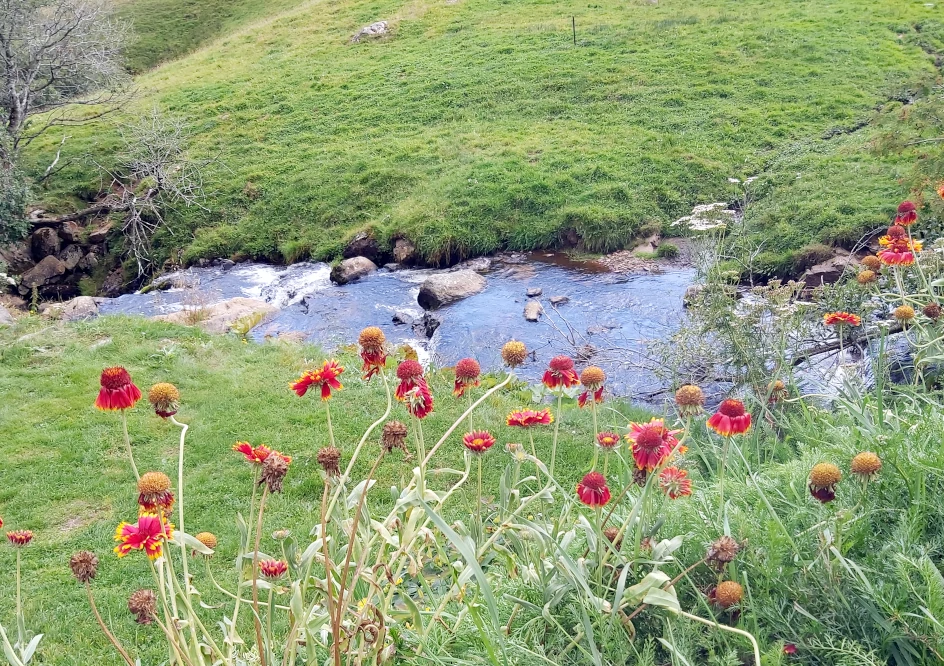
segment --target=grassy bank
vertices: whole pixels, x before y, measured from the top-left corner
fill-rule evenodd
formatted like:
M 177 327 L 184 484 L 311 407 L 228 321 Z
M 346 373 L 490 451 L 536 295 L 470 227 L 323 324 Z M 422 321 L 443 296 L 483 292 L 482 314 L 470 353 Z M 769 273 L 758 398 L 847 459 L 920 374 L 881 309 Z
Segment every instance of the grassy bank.
M 137 77 L 142 96 L 132 108 L 102 124 L 69 130 L 71 154 L 89 153 L 106 163 L 116 144 L 114 123 L 154 104 L 188 119 L 194 157 L 219 156 L 210 211 L 175 211 L 155 242 L 160 258 L 240 255 L 279 261 L 335 257 L 353 233 L 370 229 L 385 245 L 401 234 L 414 239 L 424 259 L 444 263 L 502 248 L 526 249 L 576 243 L 593 252 L 621 248 L 639 233 L 688 214 L 693 204 L 740 198 L 744 190 L 728 178 L 763 177 L 752 184 L 750 227 L 771 244 L 771 265 L 792 261 L 790 253 L 809 243 L 841 241 L 887 221 L 905 186 L 928 187 L 898 166 L 915 155 L 877 147 L 874 133 L 881 118 L 907 123 L 905 101 L 925 98 L 936 79 L 937 9 L 915 1 L 879 0 L 866 10 L 855 0 L 829 2 L 642 1 L 605 5 L 565 2 L 466 0 L 457 3 L 346 0 L 266 6 L 266 19 L 227 31 L 260 12 L 261 4 L 231 3 L 230 18 L 205 22 L 202 11 L 173 12 L 186 26 L 162 18 L 147 0 L 124 6 L 144 35 L 132 60 L 152 63 L 166 44 L 182 52 L 217 30 L 227 33 L 190 54 Z M 51 208 L 77 205 L 74 195 L 92 196 L 99 188 L 98 176 L 82 162 L 65 169 L 41 196 Z M 377 41 L 348 44 L 358 27 L 380 19 L 390 20 L 392 35 Z M 30 151 L 29 161 L 37 171 L 46 166 L 62 135 L 54 132 Z

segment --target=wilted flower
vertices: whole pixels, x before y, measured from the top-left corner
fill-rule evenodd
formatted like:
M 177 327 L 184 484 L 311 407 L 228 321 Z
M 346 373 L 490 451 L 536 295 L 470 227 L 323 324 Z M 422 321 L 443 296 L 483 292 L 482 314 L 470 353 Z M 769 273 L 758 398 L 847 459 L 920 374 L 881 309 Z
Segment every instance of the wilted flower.
M 675 467 L 666 467 L 660 472 L 659 479 L 659 485 L 662 491 L 672 500 L 678 499 L 679 497 L 691 495 L 692 491 L 691 480 L 687 478 L 689 472 Z
M 133 382 L 129 373 L 124 367 L 118 366 L 106 368 L 102 371 L 100 379 L 101 388 L 94 405 L 99 409 L 107 411 L 122 410 L 132 408 L 142 396 L 141 392 Z
M 706 425 L 720 435 L 727 436 L 746 433 L 751 428 L 751 415 L 747 413 L 743 402 L 736 399 L 727 399 L 720 404 L 716 413 L 709 418 Z
M 282 491 L 282 483 L 284 478 L 287 473 L 290 459 L 274 450 L 263 462 L 259 481 L 259 485 L 266 484 L 269 492 L 274 493 L 278 493 Z
M 32 530 L 17 530 L 13 531 L 7 532 L 7 537 L 12 546 L 19 548 L 28 545 L 32 540 L 34 536 Z
M 698 386 L 692 385 L 683 385 L 676 391 L 675 400 L 678 409 L 679 415 L 685 418 L 696 416 L 702 413 L 705 400 L 704 392 Z
M 507 425 L 515 427 L 530 427 L 536 425 L 550 425 L 553 421 L 553 417 L 549 409 L 546 408 L 541 410 L 537 410 L 525 409 L 512 411 L 507 418 Z
M 466 448 L 474 454 L 481 454 L 490 448 L 495 444 L 495 439 L 488 431 L 473 431 L 463 435 L 463 443 Z
M 909 305 L 902 305 L 895 308 L 893 315 L 896 320 L 902 324 L 906 324 L 913 320 L 915 316 L 915 309 Z
M 287 571 L 287 563 L 282 560 L 267 559 L 265 560 L 261 560 L 258 564 L 261 575 L 265 578 L 271 580 L 275 580 L 285 575 Z
M 122 522 L 116 527 L 114 539 L 120 544 L 113 549 L 119 557 L 123 557 L 133 550 L 143 550 L 152 561 L 162 557 L 162 545 L 165 538 L 170 538 L 173 532 L 173 525 L 162 521 L 158 516 L 152 513 L 142 513 L 138 518 L 136 523 L 130 523 Z
M 865 480 L 871 480 L 875 478 L 882 467 L 882 463 L 879 457 L 875 453 L 866 451 L 867 452 L 861 452 L 854 456 L 851 462 L 851 469 L 852 473 Z
M 612 450 L 620 443 L 621 439 L 618 434 L 610 431 L 605 431 L 597 434 L 596 439 L 597 445 L 601 448 L 607 450 Z
M 96 555 L 89 551 L 79 551 L 70 558 L 69 565 L 74 577 L 81 583 L 85 584 L 94 579 L 97 573 L 98 559 Z
M 706 556 L 706 560 L 720 569 L 721 568 L 735 559 L 741 548 L 741 547 L 734 539 L 727 535 L 723 535 L 712 543 L 707 552 Z
M 903 226 L 908 226 L 917 221 L 916 205 L 910 201 L 904 201 L 898 206 L 895 221 L 895 223 Z
M 247 442 L 236 442 L 236 444 L 232 447 L 234 451 L 243 454 L 247 462 L 256 465 L 262 465 L 265 460 L 274 451 L 264 444 L 254 447 Z M 291 463 L 292 458 L 275 451 L 275 453 L 279 453 L 287 462 Z
M 723 581 L 717 585 L 711 596 L 714 602 L 722 609 L 727 609 L 741 602 L 743 598 L 743 587 L 735 581 Z
M 777 403 L 781 402 L 787 398 L 789 394 L 789 392 L 785 384 L 782 380 L 774 380 L 767 385 L 768 403 Z
M 130 595 L 128 602 L 128 608 L 131 613 L 136 616 L 136 623 L 147 625 L 151 623 L 156 615 L 157 600 L 156 595 L 151 589 L 139 589 Z
M 326 401 L 331 398 L 332 390 L 341 390 L 343 387 L 339 380 L 340 375 L 344 372 L 344 368 L 336 360 L 324 361 L 320 369 L 307 371 L 295 382 L 289 385 L 292 389 L 300 397 L 304 396 L 312 385 L 319 385 L 321 389 L 321 400 Z
M 340 475 L 340 468 L 341 452 L 337 447 L 329 446 L 319 450 L 317 456 L 317 460 L 327 476 L 335 477 Z
M 580 378 L 580 383 L 587 389 L 578 396 L 578 407 L 584 407 L 590 399 L 591 393 L 594 402 L 599 403 L 603 402 L 603 386 L 606 379 L 606 376 L 603 370 L 595 366 L 589 366 L 582 371 Z
M 469 387 L 479 386 L 481 369 L 479 364 L 475 359 L 469 358 L 464 358 L 457 362 L 455 369 L 455 375 L 454 396 L 461 397 Z
M 527 357 L 527 349 L 524 343 L 516 340 L 511 340 L 504 345 L 501 351 L 502 358 L 506 365 L 511 368 L 515 368 L 523 364 Z
M 787 655 L 797 654 L 797 649 L 796 645 L 789 643 L 785 643 L 783 649 L 783 653 Z
M 815 465 L 812 469 L 809 475 L 809 489 L 812 496 L 822 503 L 827 503 L 835 499 L 835 487 L 841 479 L 841 473 L 838 467 L 831 463 L 822 462 Z
M 633 422 L 629 424 L 630 431 L 625 437 L 631 444 L 631 449 L 637 468 L 644 469 L 650 472 L 661 465 L 679 443 L 675 436 L 682 430 L 667 430 L 662 419 L 652 418 L 649 423 L 642 424 Z
M 171 482 L 168 476 L 162 472 L 147 472 L 140 477 L 137 484 L 139 492 L 138 503 L 146 512 L 155 512 L 159 510 L 167 511 L 172 507 L 174 500 L 173 494 L 170 490 Z
M 865 285 L 870 284 L 876 282 L 877 278 L 877 274 L 872 270 L 863 270 L 856 276 L 857 282 L 861 285 Z
M 286 529 L 275 530 L 272 534 L 272 538 L 277 541 L 283 541 L 287 539 L 291 536 L 290 530 Z
M 581 482 L 577 484 L 576 492 L 581 502 L 590 507 L 601 507 L 605 505 L 610 501 L 611 497 L 610 491 L 607 486 L 605 478 L 600 472 L 592 471 L 585 475 Z
M 549 366 L 542 377 L 542 381 L 548 389 L 567 388 L 579 384 L 579 379 L 574 366 L 574 361 L 569 357 L 562 354 L 551 359 Z
M 925 316 L 935 321 L 941 316 L 942 311 L 940 306 L 936 303 L 928 303 L 922 310 Z
M 399 364 L 397 371 L 399 382 L 395 392 L 397 400 L 404 402 L 409 413 L 417 418 L 422 419 L 432 412 L 433 406 L 433 398 L 423 374 L 423 369 L 419 362 L 411 359 L 407 359 Z
M 640 487 L 644 487 L 647 482 L 650 473 L 646 468 L 638 468 L 633 469 L 633 475 L 632 479 L 634 484 Z
M 877 271 L 881 267 L 881 263 L 879 259 L 874 255 L 867 255 L 861 260 L 861 264 L 869 270 L 873 271 Z
M 861 317 L 851 313 L 839 311 L 841 312 L 832 312 L 824 315 L 824 324 L 829 326 L 840 325 L 859 326 L 861 323 Z
M 527 458 L 527 454 L 524 447 L 521 443 L 513 442 L 509 442 L 504 446 L 507 453 L 511 454 L 517 463 L 523 463 Z
M 360 333 L 358 340 L 360 348 L 360 353 L 363 363 L 362 369 L 364 379 L 368 381 L 385 367 L 387 356 L 385 347 L 386 339 L 384 334 L 380 328 L 372 326 L 364 328 Z
M 609 542 L 613 544 L 614 549 L 619 550 L 621 546 L 622 539 L 619 528 L 613 527 L 608 527 L 603 532 L 604 536 Z
M 152 386 L 148 394 L 148 399 L 154 409 L 156 414 L 162 418 L 168 418 L 176 414 L 179 408 L 180 395 L 178 389 L 171 383 L 162 382 Z
M 382 430 L 381 440 L 381 444 L 385 452 L 390 452 L 394 449 L 401 449 L 404 453 L 409 454 L 405 442 L 408 432 L 407 426 L 401 422 L 394 420 L 385 423 Z

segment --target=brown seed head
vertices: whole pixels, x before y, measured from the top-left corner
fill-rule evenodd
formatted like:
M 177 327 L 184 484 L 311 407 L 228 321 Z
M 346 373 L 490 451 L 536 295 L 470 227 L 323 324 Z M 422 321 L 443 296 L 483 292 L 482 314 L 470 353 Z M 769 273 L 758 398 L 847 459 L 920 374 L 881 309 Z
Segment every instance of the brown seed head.
M 341 453 L 339 449 L 330 446 L 320 449 L 317 455 L 317 460 L 327 475 L 334 477 L 340 475 L 340 465 Z
M 841 479 L 841 473 L 838 467 L 831 463 L 822 462 L 815 465 L 812 469 L 809 475 L 809 479 L 810 485 L 819 488 L 827 488 L 836 485 Z
M 900 305 L 893 311 L 893 315 L 896 320 L 902 323 L 907 323 L 914 319 L 915 315 L 915 311 L 914 308 L 908 305 Z
M 607 527 L 603 533 L 606 539 L 612 543 L 615 549 L 619 550 L 621 545 L 622 539 L 619 534 L 619 529 L 615 527 Z
M 85 584 L 94 579 L 97 573 L 98 559 L 96 555 L 89 551 L 79 551 L 70 558 L 69 565 L 75 578 L 81 583 Z
M 588 366 L 581 372 L 580 379 L 580 383 L 591 390 L 596 390 L 603 385 L 606 379 L 605 371 L 595 366 Z
M 136 621 L 140 624 L 150 624 L 156 616 L 156 595 L 151 589 L 140 589 L 131 594 L 128 601 L 128 608 L 131 613 L 136 616 Z
M 929 303 L 928 305 L 924 306 L 923 310 L 924 315 L 931 319 L 936 321 L 941 316 L 942 312 L 941 307 L 936 303 Z
M 504 345 L 501 351 L 502 360 L 511 368 L 515 368 L 523 364 L 527 357 L 527 349 L 524 343 L 516 340 L 511 340 Z
M 158 415 L 166 418 L 175 414 L 179 408 L 180 394 L 176 386 L 170 383 L 163 382 L 153 385 L 149 391 L 148 396 L 149 401 Z
M 405 443 L 408 432 L 407 426 L 402 422 L 394 420 L 384 424 L 381 437 L 381 444 L 386 452 L 390 452 L 394 449 L 400 449 L 405 452 L 408 452 Z
M 851 461 L 851 469 L 852 473 L 864 479 L 871 479 L 881 470 L 882 464 L 881 460 L 874 452 L 859 452 Z
M 716 587 L 714 595 L 717 605 L 724 609 L 727 609 L 741 602 L 743 598 L 743 589 L 741 585 L 735 581 L 723 581 Z
M 676 391 L 675 400 L 679 414 L 684 417 L 695 416 L 702 412 L 705 401 L 705 397 L 703 392 L 698 386 L 692 385 L 684 385 Z
M 867 269 L 860 272 L 856 277 L 857 281 L 860 285 L 865 285 L 870 284 L 876 282 L 877 278 L 877 274 L 873 270 Z
M 737 541 L 727 535 L 723 535 L 711 544 L 706 555 L 706 559 L 711 563 L 722 567 L 736 558 L 741 548 Z
M 369 349 L 382 348 L 386 341 L 385 335 L 379 327 L 371 326 L 363 329 L 359 335 L 358 342 L 362 348 Z
M 877 256 L 873 255 L 868 255 L 861 260 L 861 264 L 869 270 L 876 271 L 881 267 L 881 263 Z
M 153 472 L 147 472 L 141 476 L 138 482 L 138 492 L 145 495 L 159 495 L 167 492 L 171 486 L 171 482 L 168 476 L 162 472 Z
M 289 461 L 278 452 L 274 451 L 263 461 L 259 484 L 265 483 L 270 493 L 278 493 L 282 491 L 282 486 L 283 480 L 288 471 Z
M 208 548 L 216 550 L 218 544 L 218 540 L 216 536 L 209 532 L 201 532 L 194 537 L 201 543 Z

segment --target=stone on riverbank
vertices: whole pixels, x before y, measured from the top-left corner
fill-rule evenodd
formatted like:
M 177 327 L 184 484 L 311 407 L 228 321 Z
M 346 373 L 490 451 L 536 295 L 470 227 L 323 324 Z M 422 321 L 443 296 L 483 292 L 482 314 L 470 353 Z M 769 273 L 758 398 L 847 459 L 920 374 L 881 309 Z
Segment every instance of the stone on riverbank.
M 420 306 L 427 310 L 436 309 L 473 295 L 483 290 L 486 285 L 486 278 L 471 270 L 459 270 L 457 271 L 431 275 L 422 284 L 417 299 Z
M 236 297 L 196 310 L 184 310 L 165 315 L 152 316 L 151 320 L 164 321 L 184 325 L 193 325 L 198 326 L 210 333 L 223 334 L 227 333 L 235 322 L 244 317 L 260 313 L 268 315 L 278 311 L 276 307 L 268 303 L 253 299 L 241 297 Z

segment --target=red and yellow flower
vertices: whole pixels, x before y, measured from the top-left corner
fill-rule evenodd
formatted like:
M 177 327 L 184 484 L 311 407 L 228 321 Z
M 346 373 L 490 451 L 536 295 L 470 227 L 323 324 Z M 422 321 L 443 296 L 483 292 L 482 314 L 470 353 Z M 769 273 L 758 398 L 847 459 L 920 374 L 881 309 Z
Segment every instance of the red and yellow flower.
M 617 447 L 621 440 L 620 436 L 617 433 L 608 431 L 597 433 L 596 438 L 597 445 L 601 448 L 607 450 L 611 450 Z
M 842 311 L 826 313 L 823 318 L 824 324 L 828 326 L 843 325 L 853 326 L 853 327 L 861 325 L 861 317 L 854 314 Z
M 543 376 L 542 381 L 547 388 L 554 390 L 562 387 L 567 388 L 579 384 L 579 378 L 574 366 L 574 361 L 569 357 L 562 354 L 551 359 L 549 366 Z
M 419 419 L 423 419 L 431 413 L 433 409 L 433 397 L 424 378 L 420 378 L 416 385 L 405 393 L 402 399 L 408 412 L 413 416 Z
M 395 391 L 395 397 L 402 402 L 405 398 L 407 392 L 415 388 L 421 383 L 425 383 L 423 366 L 417 361 L 412 359 L 406 359 L 399 364 L 397 368 L 396 373 L 399 383 Z
M 358 340 L 360 348 L 360 353 L 363 363 L 362 370 L 364 379 L 368 381 L 385 367 L 387 355 L 385 346 L 386 340 L 385 336 L 380 328 L 372 326 L 364 328 L 360 333 Z
M 259 561 L 258 565 L 261 575 L 270 580 L 275 580 L 280 578 L 286 574 L 288 569 L 287 564 L 284 560 L 267 559 Z
M 488 431 L 473 431 L 463 435 L 463 444 L 469 451 L 475 454 L 482 454 L 495 444 L 495 439 Z
M 898 223 L 889 228 L 886 234 L 879 239 L 879 244 L 882 248 L 877 254 L 878 261 L 883 264 L 893 266 L 908 266 L 913 264 L 915 260 L 915 254 L 923 249 L 921 241 L 910 239 L 906 229 Z
M 289 384 L 291 388 L 299 397 L 303 397 L 311 386 L 319 385 L 321 389 L 321 400 L 326 401 L 331 398 L 332 390 L 341 390 L 343 387 L 339 380 L 340 375 L 344 372 L 344 368 L 335 360 L 325 361 L 321 368 L 305 372 L 296 382 Z
M 917 221 L 917 209 L 915 203 L 908 201 L 903 201 L 898 207 L 896 212 L 895 223 L 896 224 L 904 226 L 909 226 Z
M 29 530 L 16 530 L 14 531 L 7 532 L 7 537 L 12 546 L 19 548 L 27 545 L 33 540 L 33 532 Z
M 687 470 L 683 470 L 676 467 L 666 467 L 659 473 L 659 485 L 662 491 L 672 500 L 678 499 L 679 497 L 691 495 L 692 491 L 691 480 L 687 478 L 688 474 Z
M 603 402 L 604 383 L 606 379 L 606 375 L 601 368 L 594 366 L 589 366 L 581 372 L 579 380 L 586 390 L 578 396 L 578 406 L 582 408 L 587 404 L 590 399 L 591 395 L 594 403 L 599 403 Z
M 546 408 L 541 410 L 537 410 L 525 409 L 512 411 L 507 417 L 507 425 L 514 427 L 531 427 L 537 425 L 550 425 L 553 421 L 553 417 L 549 409 Z
M 274 451 L 264 443 L 254 447 L 248 442 L 238 441 L 232 448 L 235 451 L 244 455 L 246 461 L 252 464 L 261 466 L 265 460 Z M 289 463 L 291 463 L 291 457 L 283 455 L 276 451 L 274 452 L 279 454 Z
M 477 387 L 480 383 L 480 376 L 481 370 L 480 365 L 475 359 L 469 358 L 464 358 L 457 362 L 455 368 L 455 379 L 454 394 L 457 398 L 463 396 L 466 390 L 471 387 Z
M 136 523 L 130 523 L 122 522 L 117 526 L 114 539 L 118 544 L 113 550 L 119 557 L 123 557 L 133 550 L 143 550 L 151 560 L 155 560 L 161 557 L 164 540 L 171 538 L 173 531 L 173 524 L 162 521 L 159 516 L 152 513 L 142 513 L 138 518 Z
M 633 422 L 629 424 L 630 432 L 625 436 L 631 445 L 631 451 L 638 468 L 651 472 L 664 463 L 678 444 L 678 439 L 674 436 L 682 430 L 670 430 L 665 427 L 663 419 L 652 418 L 649 423 L 642 424 Z
M 171 481 L 165 473 L 151 471 L 142 475 L 138 481 L 138 488 L 139 492 L 138 503 L 144 512 L 151 513 L 161 510 L 166 513 L 172 508 L 174 501 L 174 496 L 171 490 Z
M 132 408 L 142 398 L 142 394 L 138 387 L 134 384 L 129 373 L 124 367 L 116 366 L 103 369 L 100 379 L 101 388 L 95 403 L 95 407 L 101 410 L 107 411 L 122 410 Z
M 716 413 L 709 418 L 706 425 L 720 435 L 727 436 L 747 433 L 751 426 L 751 415 L 747 412 L 743 402 L 736 399 L 727 399 L 720 404 Z
M 595 508 L 604 506 L 611 500 L 611 494 L 606 482 L 605 477 L 600 472 L 592 471 L 585 475 L 581 482 L 577 484 L 576 490 L 578 498 L 583 504 Z

